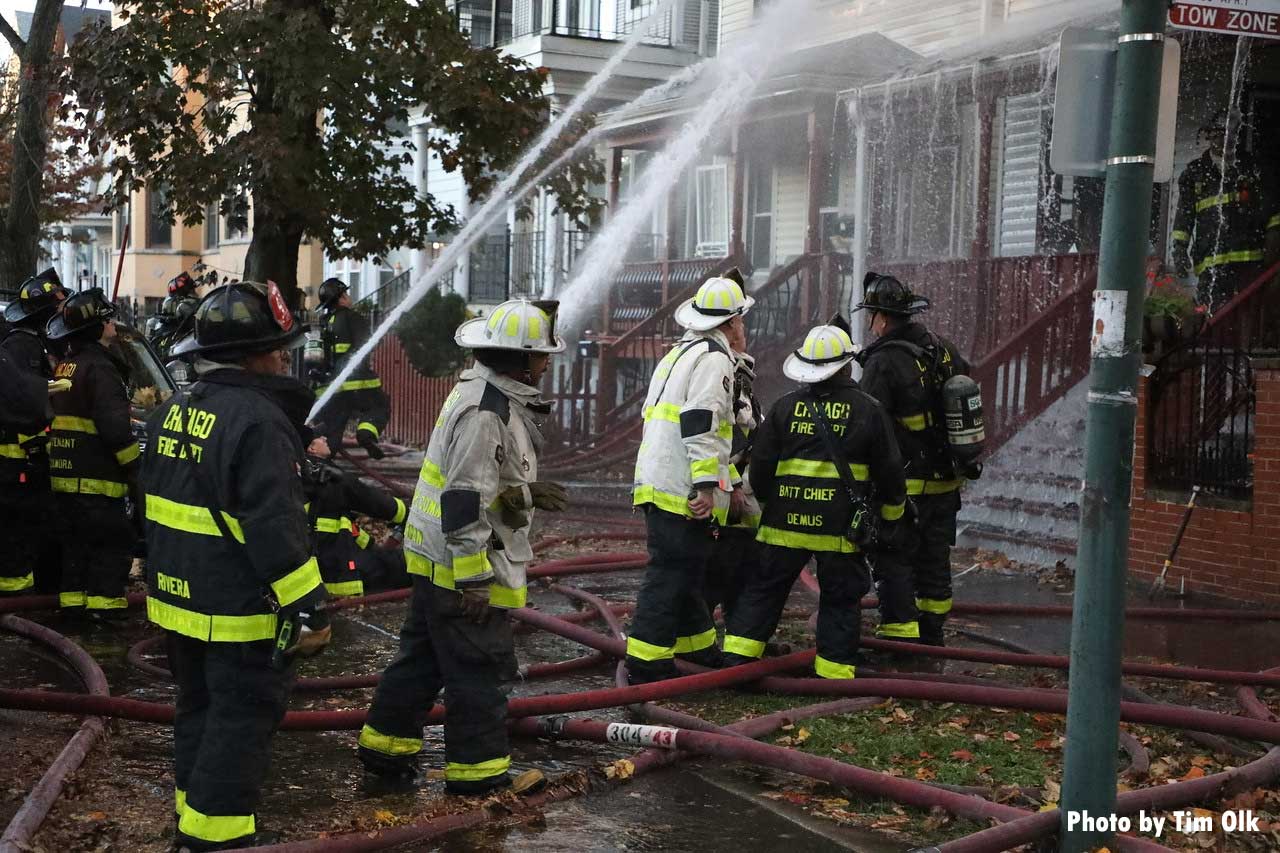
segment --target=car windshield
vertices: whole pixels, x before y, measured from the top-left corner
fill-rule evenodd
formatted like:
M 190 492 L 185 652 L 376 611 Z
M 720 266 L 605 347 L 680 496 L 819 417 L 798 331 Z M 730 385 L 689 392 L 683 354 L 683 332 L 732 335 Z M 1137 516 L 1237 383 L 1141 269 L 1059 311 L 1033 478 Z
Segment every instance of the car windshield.
M 159 405 L 169 399 L 176 392 L 176 385 L 140 332 L 130 326 L 116 322 L 117 335 L 112 347 L 114 352 L 122 359 L 129 369 L 126 380 L 135 418 L 143 419 Z

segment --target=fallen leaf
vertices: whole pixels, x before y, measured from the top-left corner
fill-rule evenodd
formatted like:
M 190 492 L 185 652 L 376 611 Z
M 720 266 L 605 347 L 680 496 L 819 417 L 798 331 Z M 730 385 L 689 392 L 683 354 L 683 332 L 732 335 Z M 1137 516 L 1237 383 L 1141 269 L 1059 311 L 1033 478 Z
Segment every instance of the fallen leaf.
M 920 781 L 929 781 L 936 778 L 936 772 L 928 768 L 922 766 L 917 768 L 915 772 L 915 778 Z
M 973 756 L 972 752 L 962 749 L 953 751 L 950 755 L 950 757 L 957 760 L 966 762 L 973 760 Z
M 1007 742 L 1016 742 L 1021 740 L 1021 736 L 1015 732 L 1009 731 L 1005 731 L 1003 734 L 1003 739 Z
M 1050 779 L 1045 779 L 1043 785 L 1043 793 L 1045 801 L 1051 801 L 1056 802 L 1060 799 L 1061 789 L 1060 784 Z
M 390 811 L 383 809 L 374 811 L 373 816 L 374 820 L 383 823 L 388 823 L 395 820 L 395 815 Z
M 990 739 L 987 735 L 979 733 L 975 733 L 972 737 L 976 743 L 984 743 L 990 740 Z
M 1206 775 L 1204 770 L 1201 767 L 1197 766 L 1192 768 L 1182 777 L 1183 781 L 1188 780 L 1202 778 Z
M 1047 751 L 1055 748 L 1055 740 L 1048 738 L 1038 740 L 1033 743 L 1034 748 Z
M 924 759 L 928 759 L 933 757 L 929 752 L 922 750 L 918 753 L 920 758 Z
M 86 815 L 87 819 L 94 821 L 104 821 L 108 817 L 106 813 L 101 811 L 93 811 Z
M 1190 762 L 1193 767 L 1208 767 L 1212 766 L 1213 762 L 1209 756 L 1199 755 L 1192 758 Z
M 630 760 L 624 759 L 620 759 L 607 766 L 604 771 L 607 779 L 613 779 L 624 780 L 629 778 L 634 774 L 635 770 L 634 764 Z
M 810 736 L 810 731 L 806 728 L 801 727 L 798 731 L 795 738 L 796 744 L 803 744 Z
M 895 707 L 893 710 L 893 717 L 900 722 L 913 722 L 914 718 L 911 713 L 900 707 Z

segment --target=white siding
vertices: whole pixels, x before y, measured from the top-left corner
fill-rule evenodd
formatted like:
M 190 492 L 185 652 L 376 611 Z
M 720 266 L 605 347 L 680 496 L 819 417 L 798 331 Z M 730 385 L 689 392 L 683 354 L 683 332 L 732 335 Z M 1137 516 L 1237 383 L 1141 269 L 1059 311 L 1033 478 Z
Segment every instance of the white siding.
M 445 171 L 437 152 L 432 150 L 428 153 L 427 174 L 427 192 L 436 198 L 437 204 L 451 204 L 459 214 L 463 213 L 466 208 L 465 187 L 461 170 L 450 172 Z
M 832 23 L 822 42 L 836 41 L 863 33 L 877 32 L 925 55 L 971 42 L 982 26 L 984 0 L 859 0 L 846 0 L 831 7 Z M 771 0 L 721 0 L 720 26 L 722 39 L 726 45 L 752 24 L 756 3 L 765 3 Z

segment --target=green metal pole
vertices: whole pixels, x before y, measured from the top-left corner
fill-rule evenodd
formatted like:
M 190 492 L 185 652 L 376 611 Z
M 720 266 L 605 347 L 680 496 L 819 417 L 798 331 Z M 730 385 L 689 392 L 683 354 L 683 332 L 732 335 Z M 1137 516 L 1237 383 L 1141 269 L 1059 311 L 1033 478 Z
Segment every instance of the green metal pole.
M 1159 95 L 1167 0 L 1123 0 L 1119 37 L 1102 226 L 1097 293 L 1095 297 L 1092 354 L 1086 435 L 1086 466 L 1072 624 L 1067 739 L 1061 805 L 1063 817 L 1061 853 L 1082 853 L 1107 844 L 1113 833 L 1084 823 L 1084 818 L 1107 819 L 1113 814 L 1116 794 L 1122 644 L 1128 546 L 1129 512 L 1141 333 Z

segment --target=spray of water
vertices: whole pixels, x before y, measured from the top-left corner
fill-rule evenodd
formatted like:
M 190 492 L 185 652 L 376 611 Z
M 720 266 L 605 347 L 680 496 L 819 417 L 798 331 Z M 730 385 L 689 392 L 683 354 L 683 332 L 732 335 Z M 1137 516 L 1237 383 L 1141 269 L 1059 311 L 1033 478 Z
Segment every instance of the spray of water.
M 682 128 L 670 138 L 636 183 L 640 189 L 624 202 L 588 246 L 575 265 L 575 273 L 562 292 L 564 328 L 577 329 L 594 302 L 589 296 L 608 287 L 624 262 L 628 246 L 681 175 L 695 161 L 711 134 L 733 122 L 776 60 L 795 47 L 804 34 L 811 32 L 813 13 L 810 0 L 778 0 L 767 8 L 748 35 L 719 55 L 713 66 L 712 90 L 697 95 L 698 105 Z
M 421 300 L 487 230 L 499 216 L 504 215 L 513 191 L 551 145 L 596 96 L 622 63 L 647 35 L 652 26 L 661 20 L 674 6 L 676 0 L 661 0 L 650 15 L 637 25 L 604 65 L 558 117 L 545 128 L 534 144 L 499 182 L 491 194 L 430 267 L 412 283 L 404 299 L 391 311 L 366 342 L 349 359 L 344 367 L 317 400 L 308 417 L 314 419 L 345 381 L 403 315 Z
M 1218 193 L 1219 197 L 1225 196 L 1228 173 L 1234 171 L 1236 149 L 1241 128 L 1239 101 L 1243 88 L 1244 78 L 1248 65 L 1252 42 L 1251 38 L 1241 36 L 1237 38 L 1235 49 L 1226 118 Z M 1225 229 L 1225 216 L 1219 215 L 1211 255 L 1216 257 L 1222 253 L 1221 244 Z M 1208 295 L 1208 304 L 1211 313 L 1216 300 L 1218 285 L 1216 277 L 1212 277 Z M 1211 275 L 1210 270 L 1206 268 L 1205 273 Z

